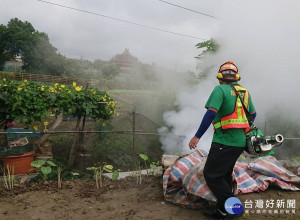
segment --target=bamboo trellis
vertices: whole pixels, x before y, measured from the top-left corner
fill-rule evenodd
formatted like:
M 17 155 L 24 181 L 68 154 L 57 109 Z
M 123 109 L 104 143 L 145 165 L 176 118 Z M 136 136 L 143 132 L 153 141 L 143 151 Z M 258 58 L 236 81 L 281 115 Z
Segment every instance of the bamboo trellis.
M 100 84 L 101 82 L 100 80 L 92 79 L 75 78 L 71 77 L 66 77 L 50 75 L 37 74 L 21 73 L 4 72 L 0 72 L 0 78 L 2 77 L 7 79 L 16 80 L 24 80 L 40 82 L 56 83 L 65 84 L 71 84 L 75 82 L 79 85 L 86 85 L 87 83 L 92 86 L 96 86 Z

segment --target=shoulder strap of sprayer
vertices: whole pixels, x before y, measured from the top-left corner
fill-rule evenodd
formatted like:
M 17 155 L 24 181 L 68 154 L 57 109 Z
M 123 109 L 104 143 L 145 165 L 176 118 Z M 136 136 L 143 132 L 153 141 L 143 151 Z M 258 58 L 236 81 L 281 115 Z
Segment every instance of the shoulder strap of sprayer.
M 230 85 L 234 91 L 236 95 L 240 100 L 244 109 L 245 113 L 246 113 L 246 117 L 247 117 L 249 123 L 252 124 L 253 124 L 253 117 L 249 112 L 240 96 L 238 92 L 235 88 L 234 85 L 230 84 Z

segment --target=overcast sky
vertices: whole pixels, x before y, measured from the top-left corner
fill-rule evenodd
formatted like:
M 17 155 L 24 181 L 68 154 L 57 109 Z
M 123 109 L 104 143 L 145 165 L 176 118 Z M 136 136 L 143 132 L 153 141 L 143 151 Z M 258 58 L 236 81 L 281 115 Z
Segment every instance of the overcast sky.
M 188 70 L 195 71 L 196 67 L 196 61 L 194 58 L 199 52 L 195 47 L 196 44 L 206 39 L 213 37 L 213 34 L 217 28 L 218 19 L 180 8 L 158 0 L 47 0 L 43 2 L 36 0 L 0 0 L 0 23 L 6 25 L 9 20 L 16 17 L 21 20 L 30 22 L 36 30 L 47 33 L 53 46 L 57 48 L 59 52 L 67 57 L 74 58 L 81 58 L 92 60 L 96 59 L 107 60 L 111 59 L 114 55 L 122 53 L 126 48 L 142 62 L 151 64 L 153 61 L 158 65 L 167 67 L 173 70 Z M 205 0 L 187 0 L 183 1 L 177 0 L 167 0 L 166 2 L 180 6 L 199 12 L 217 17 L 215 9 L 222 1 L 218 0 L 207 1 Z M 102 15 L 180 34 L 192 36 L 188 37 L 155 30 L 103 17 L 98 15 Z M 97 14 L 97 15 L 82 12 L 47 3 L 46 2 L 63 5 L 69 7 L 78 9 Z

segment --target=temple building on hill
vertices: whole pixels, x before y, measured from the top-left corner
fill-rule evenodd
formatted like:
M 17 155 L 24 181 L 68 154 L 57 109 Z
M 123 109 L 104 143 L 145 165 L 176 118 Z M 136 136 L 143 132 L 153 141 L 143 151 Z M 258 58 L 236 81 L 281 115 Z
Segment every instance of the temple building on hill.
M 115 56 L 111 59 L 111 62 L 113 62 L 117 64 L 119 66 L 122 73 L 127 73 L 129 72 L 136 67 L 139 62 L 138 59 L 130 54 L 129 49 L 125 49 L 125 51 L 121 54 L 119 54 Z

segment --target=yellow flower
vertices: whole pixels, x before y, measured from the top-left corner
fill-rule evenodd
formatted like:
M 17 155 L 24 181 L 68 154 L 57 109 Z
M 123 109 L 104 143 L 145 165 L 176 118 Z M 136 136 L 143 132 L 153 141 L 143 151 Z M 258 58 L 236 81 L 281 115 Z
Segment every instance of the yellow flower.
M 26 83 L 27 83 L 27 82 L 26 78 L 23 82 Z
M 55 89 L 58 85 L 58 83 L 55 83 L 54 85 Z
M 34 131 L 35 130 L 38 130 L 38 126 L 34 125 L 36 126 L 33 126 Z
M 2 86 L 6 87 L 8 85 L 5 84 Z
M 48 129 L 44 129 L 44 132 L 48 132 Z
M 55 92 L 55 89 L 52 87 L 50 87 L 49 90 L 52 94 L 53 93 Z
M 17 90 L 20 91 L 23 89 L 20 87 L 18 87 Z
M 44 124 L 44 126 L 46 126 L 50 123 L 46 121 L 42 124 Z
M 4 79 L 3 77 L 3 81 L 6 81 L 5 77 Z
M 109 104 L 108 105 L 112 107 L 114 107 L 116 102 L 115 101 L 111 101 L 107 103 Z
M 61 85 L 61 88 L 65 88 L 65 85 Z
M 119 115 L 119 113 L 115 113 L 116 117 L 120 116 Z
M 96 91 L 93 91 L 92 94 L 95 95 L 96 93 Z
M 105 126 L 106 125 L 104 121 L 102 124 L 102 126 Z
M 81 85 L 80 87 L 78 86 L 74 89 L 77 91 L 81 91 L 82 87 Z
M 40 89 L 42 90 L 40 91 L 44 91 L 45 89 L 43 85 Z
M 73 82 L 73 87 L 76 87 L 77 83 L 76 85 L 76 82 Z

